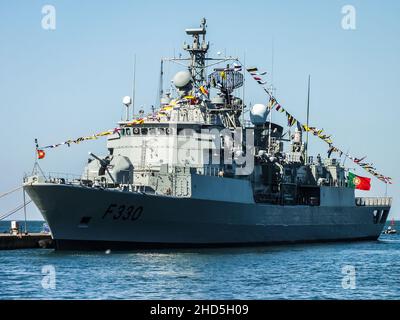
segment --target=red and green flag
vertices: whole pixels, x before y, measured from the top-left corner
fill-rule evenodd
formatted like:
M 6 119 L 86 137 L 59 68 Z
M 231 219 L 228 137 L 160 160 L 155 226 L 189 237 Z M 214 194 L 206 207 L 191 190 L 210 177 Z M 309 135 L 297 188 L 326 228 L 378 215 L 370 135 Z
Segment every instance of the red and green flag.
M 350 172 L 348 174 L 348 186 L 352 188 L 362 190 L 369 191 L 371 188 L 371 179 L 369 178 L 356 175 Z

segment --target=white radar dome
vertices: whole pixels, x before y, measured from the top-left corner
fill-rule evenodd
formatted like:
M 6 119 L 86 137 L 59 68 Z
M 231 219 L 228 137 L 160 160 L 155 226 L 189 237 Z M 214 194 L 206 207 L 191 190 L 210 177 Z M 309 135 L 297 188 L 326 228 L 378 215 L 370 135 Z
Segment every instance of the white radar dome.
M 131 102 L 131 97 L 129 96 L 124 96 L 122 101 L 124 105 L 128 105 L 127 106 L 131 104 L 132 100 Z
M 252 108 L 250 112 L 250 116 L 251 122 L 255 125 L 261 125 L 265 123 L 267 119 L 269 112 L 266 105 L 260 104 L 255 104 Z
M 180 71 L 174 76 L 173 80 L 173 84 L 178 88 L 183 88 L 187 86 L 192 80 L 192 76 L 190 72 L 188 71 Z

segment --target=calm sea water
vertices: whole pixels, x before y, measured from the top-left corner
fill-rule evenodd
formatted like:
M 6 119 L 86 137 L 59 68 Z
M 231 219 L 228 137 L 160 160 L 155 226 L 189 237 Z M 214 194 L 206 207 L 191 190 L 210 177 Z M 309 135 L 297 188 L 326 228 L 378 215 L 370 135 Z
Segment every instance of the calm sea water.
M 400 299 L 400 235 L 382 235 L 379 241 L 375 242 L 299 245 L 253 248 L 144 252 L 117 253 L 93 252 L 58 252 L 40 249 L 9 251 L 0 251 L 0 299 Z M 344 274 L 342 274 L 344 266 L 351 266 L 355 268 L 355 283 L 344 280 L 344 284 L 355 284 L 355 289 L 344 289 L 342 285 Z M 30 222 L 29 231 L 40 231 L 42 223 Z M 9 222 L 0 222 L 0 232 L 9 228 Z M 49 276 L 49 271 L 55 270 L 55 277 Z M 55 289 L 49 288 L 49 284 L 55 283 Z

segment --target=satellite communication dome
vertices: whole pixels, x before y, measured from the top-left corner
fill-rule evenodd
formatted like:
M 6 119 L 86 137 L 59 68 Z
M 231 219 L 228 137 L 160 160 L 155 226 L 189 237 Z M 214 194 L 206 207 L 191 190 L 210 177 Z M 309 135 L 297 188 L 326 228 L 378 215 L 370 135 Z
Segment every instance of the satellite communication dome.
M 187 86 L 192 80 L 192 76 L 190 72 L 187 70 L 185 71 L 181 71 L 176 74 L 173 79 L 173 84 L 178 88 L 183 88 Z
M 131 97 L 129 96 L 125 96 L 122 101 L 124 105 L 128 106 L 130 105 L 132 101 L 131 102 Z
M 269 113 L 266 106 L 262 104 L 255 104 L 252 108 L 250 112 L 250 116 L 251 122 L 255 125 L 261 125 L 265 123 L 267 119 L 267 117 Z

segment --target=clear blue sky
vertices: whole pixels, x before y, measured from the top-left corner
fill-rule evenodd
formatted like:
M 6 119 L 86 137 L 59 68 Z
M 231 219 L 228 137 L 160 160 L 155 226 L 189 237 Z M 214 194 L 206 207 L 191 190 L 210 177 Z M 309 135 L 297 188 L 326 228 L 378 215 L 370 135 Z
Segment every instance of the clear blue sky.
M 131 93 L 133 53 L 137 54 L 137 104 L 149 109 L 155 101 L 158 79 L 160 57 L 181 52 L 185 27 L 197 27 L 202 16 L 208 19 L 209 38 L 213 52 L 220 51 L 242 57 L 245 51 L 247 63 L 271 71 L 271 45 L 273 37 L 275 50 L 274 83 L 277 88 L 277 96 L 285 107 L 301 120 L 305 119 L 307 74 L 312 75 L 311 123 L 332 134 L 337 146 L 359 157 L 366 155 L 383 174 L 393 177 L 395 183 L 387 192 L 396 199 L 391 212 L 400 217 L 398 200 L 400 177 L 397 160 L 400 156 L 398 137 L 400 73 L 400 1 L 390 1 L 264 1 L 141 1 L 42 1 L 2 0 L 0 4 L 0 74 L 1 168 L 0 193 L 21 184 L 23 173 L 31 170 L 34 162 L 34 138 L 38 138 L 41 144 L 52 144 L 113 127 L 122 114 L 121 98 Z M 101 154 L 105 152 L 105 140 L 50 150 L 40 163 L 44 171 L 81 173 L 89 150 Z M 41 28 L 42 8 L 46 3 L 56 7 L 56 31 L 46 31 Z M 356 30 L 342 30 L 342 6 L 352 4 L 356 9 Z M 257 85 L 248 83 L 246 103 L 265 103 L 265 96 Z M 0 213 L 6 212 L 21 202 L 21 193 L 8 199 L 0 198 Z M 312 138 L 310 152 L 326 154 L 326 144 Z M 371 196 L 384 194 L 384 184 L 373 178 Z M 40 218 L 40 214 L 32 206 L 29 211 L 29 219 Z M 358 168 L 355 172 L 362 175 L 367 174 Z M 274 117 L 284 124 L 284 118 Z

